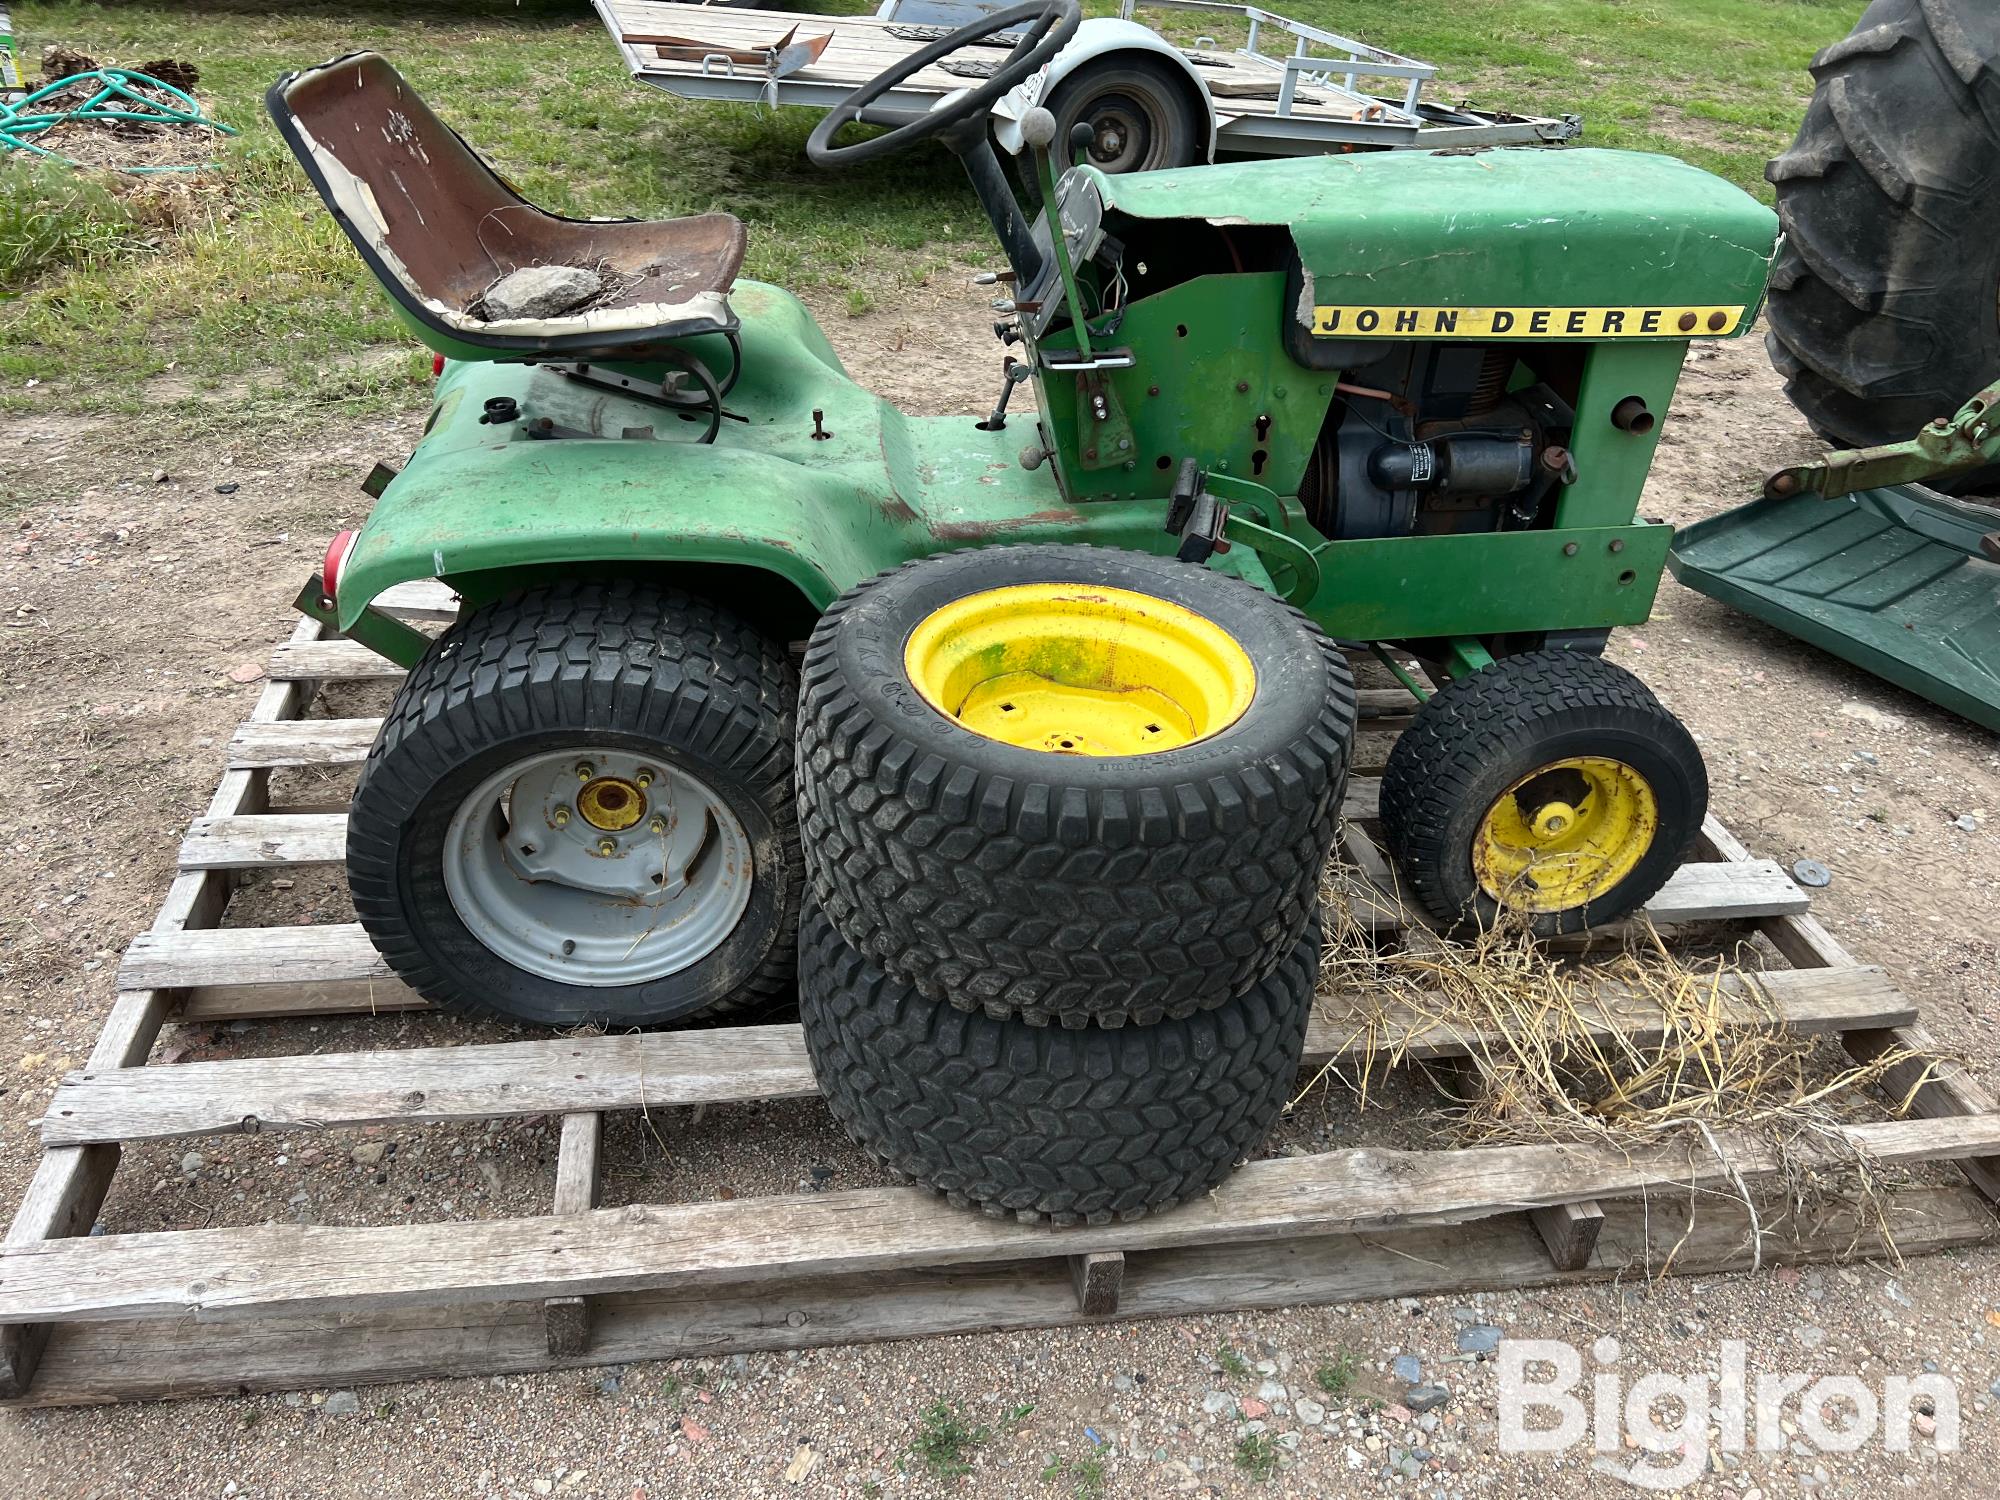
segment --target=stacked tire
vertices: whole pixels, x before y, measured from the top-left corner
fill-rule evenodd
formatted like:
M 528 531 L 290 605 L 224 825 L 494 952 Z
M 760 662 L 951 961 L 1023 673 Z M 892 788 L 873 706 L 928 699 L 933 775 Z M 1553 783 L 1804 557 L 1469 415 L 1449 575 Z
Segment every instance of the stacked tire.
M 800 937 L 800 1004 L 807 1046 L 824 1096 L 852 1138 L 885 1164 L 963 1204 L 1032 1221 L 1099 1223 L 1135 1218 L 1209 1191 L 1264 1138 L 1293 1090 L 1319 963 L 1319 879 L 1339 818 L 1355 715 L 1352 681 L 1342 654 L 1302 616 L 1245 582 L 1166 559 L 1077 545 L 986 548 L 918 561 L 858 586 L 826 611 L 806 651 L 799 708 L 798 799 L 807 878 Z

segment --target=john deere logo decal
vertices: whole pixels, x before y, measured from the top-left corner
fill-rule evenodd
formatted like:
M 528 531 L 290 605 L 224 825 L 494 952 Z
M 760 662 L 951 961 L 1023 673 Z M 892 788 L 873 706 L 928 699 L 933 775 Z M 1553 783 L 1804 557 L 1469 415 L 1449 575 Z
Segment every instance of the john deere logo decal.
M 1744 306 L 1595 307 L 1528 307 L 1524 308 L 1330 305 L 1314 307 L 1313 335 L 1334 338 L 1390 338 L 1539 339 L 1678 338 L 1726 335 L 1740 327 L 1747 310 Z

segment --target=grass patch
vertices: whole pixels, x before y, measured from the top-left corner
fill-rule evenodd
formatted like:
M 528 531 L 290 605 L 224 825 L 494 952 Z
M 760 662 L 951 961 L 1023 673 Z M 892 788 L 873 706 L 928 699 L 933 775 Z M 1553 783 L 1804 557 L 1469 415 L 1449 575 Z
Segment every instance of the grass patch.
M 1274 1438 L 1269 1432 L 1243 1435 L 1238 1441 L 1233 1454 L 1234 1465 L 1256 1481 L 1266 1482 L 1275 1474 L 1279 1463 L 1279 1451 Z
M 1218 1347 L 1213 1358 L 1224 1374 L 1237 1379 L 1246 1378 L 1252 1372 L 1249 1365 L 1234 1347 L 1225 1344 Z
M 63 268 L 84 269 L 107 263 L 136 243 L 132 218 L 121 201 L 91 176 L 79 174 L 66 167 L 12 156 L 0 160 L 0 296 L 17 293 L 37 278 Z
M 933 1474 L 942 1477 L 958 1477 L 971 1472 L 971 1456 L 993 1436 L 995 1429 L 991 1424 L 968 1425 L 962 1409 L 941 1398 L 921 1413 L 917 1435 L 909 1446 L 909 1453 Z M 1033 1411 L 1032 1402 L 1014 1407 L 1004 1420 L 1010 1424 L 1019 1421 Z
M 1106 1476 L 1102 1459 L 1093 1453 L 1076 1458 L 1064 1457 L 1054 1459 L 1042 1470 L 1042 1478 L 1048 1482 L 1065 1481 L 1071 1485 L 1074 1500 L 1095 1500 L 1105 1492 Z
M 1314 1372 L 1314 1383 L 1324 1393 L 1333 1397 L 1343 1397 L 1352 1386 L 1358 1363 L 1356 1355 L 1351 1351 L 1343 1351 L 1338 1357 L 1320 1364 Z
M 581 0 L 304 0 L 278 9 L 242 0 L 136 0 L 115 6 L 56 0 L 16 13 L 25 57 L 52 40 L 114 58 L 188 56 L 203 68 L 199 96 L 213 117 L 243 132 L 221 145 L 217 166 L 187 184 L 185 211 L 156 235 L 133 236 L 115 194 L 89 175 L 0 179 L 0 284 L 20 293 L 0 303 L 0 412 L 25 408 L 141 413 L 186 427 L 204 405 L 246 429 L 312 404 L 359 412 L 417 405 L 426 387 L 410 339 L 277 137 L 262 108 L 262 92 L 282 72 L 364 46 L 384 52 L 439 112 L 534 200 L 564 214 L 660 217 L 726 208 L 749 225 L 745 275 L 830 295 L 854 317 L 889 299 L 910 268 L 992 256 L 990 234 L 957 167 L 939 147 L 836 175 L 811 167 L 802 152 L 814 113 L 682 101 L 629 80 L 596 14 Z M 1763 194 L 1761 163 L 1788 142 L 1808 94 L 1810 55 L 1851 28 L 1860 0 L 1289 0 L 1285 12 L 1437 64 L 1432 96 L 1548 114 L 1581 112 L 1586 143 L 1672 151 Z M 1227 33 L 1220 18 L 1160 11 L 1151 18 L 1177 38 Z M 829 13 L 873 10 L 872 0 L 817 0 Z

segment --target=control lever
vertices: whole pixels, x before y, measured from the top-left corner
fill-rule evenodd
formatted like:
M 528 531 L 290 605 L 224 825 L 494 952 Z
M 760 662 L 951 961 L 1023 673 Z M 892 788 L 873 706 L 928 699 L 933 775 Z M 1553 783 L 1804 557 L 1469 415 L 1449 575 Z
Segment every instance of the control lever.
M 1073 166 L 1082 166 L 1087 164 L 1087 153 L 1095 138 L 1095 130 L 1086 122 L 1079 121 L 1070 128 L 1069 137 Z
M 1071 316 L 1079 354 L 1086 362 L 1093 357 L 1081 299 L 1062 226 L 1057 185 L 1050 154 L 1058 129 L 1054 115 L 1038 104 L 1027 111 L 1021 119 L 1021 137 L 1032 153 L 1036 174 L 1048 217 L 1050 248 Z
M 1006 425 L 1005 413 L 1012 393 L 1017 385 L 1027 380 L 1033 372 L 1031 366 L 1009 355 L 1004 358 L 1003 369 L 1004 377 L 1002 389 L 990 414 L 986 419 L 976 424 L 978 431 L 1002 431 Z

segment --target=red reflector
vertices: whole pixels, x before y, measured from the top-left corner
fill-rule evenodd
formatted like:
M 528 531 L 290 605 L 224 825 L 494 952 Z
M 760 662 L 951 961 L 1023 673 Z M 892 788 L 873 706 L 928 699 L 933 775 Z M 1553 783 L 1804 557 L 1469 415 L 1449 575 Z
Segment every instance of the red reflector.
M 434 353 L 432 364 L 433 378 L 441 377 L 446 363 L 445 356 L 441 353 Z
M 339 577 L 357 534 L 353 529 L 338 532 L 327 545 L 322 564 L 321 578 L 325 595 L 330 599 L 337 599 Z

